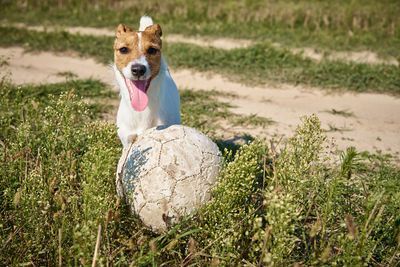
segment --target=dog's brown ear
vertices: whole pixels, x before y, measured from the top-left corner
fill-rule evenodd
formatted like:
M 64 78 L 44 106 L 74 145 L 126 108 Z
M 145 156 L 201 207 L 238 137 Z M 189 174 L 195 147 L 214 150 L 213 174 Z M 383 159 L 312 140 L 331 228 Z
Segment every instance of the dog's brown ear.
M 116 36 L 118 37 L 122 34 L 128 32 L 133 32 L 133 30 L 129 27 L 123 24 L 119 24 L 116 30 Z
M 162 35 L 162 30 L 159 24 L 155 24 L 151 25 L 147 27 L 146 27 L 145 31 L 148 31 L 158 36 L 159 37 L 163 36 Z

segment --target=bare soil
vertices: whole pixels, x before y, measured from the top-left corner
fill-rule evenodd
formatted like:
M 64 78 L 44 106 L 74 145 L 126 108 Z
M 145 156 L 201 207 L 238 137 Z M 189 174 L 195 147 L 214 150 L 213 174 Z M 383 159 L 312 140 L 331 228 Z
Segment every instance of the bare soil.
M 29 83 L 54 83 L 64 81 L 69 74 L 67 73 L 74 74 L 79 78 L 92 78 L 100 80 L 111 85 L 113 84 L 113 75 L 112 68 L 98 63 L 94 59 L 84 58 L 80 58 L 71 54 L 67 54 L 63 53 L 57 54 L 47 52 L 33 53 L 25 53 L 23 48 L 18 47 L 4 48 L 0 48 L 0 57 L 5 57 L 9 62 L 10 77 L 12 81 L 18 84 Z

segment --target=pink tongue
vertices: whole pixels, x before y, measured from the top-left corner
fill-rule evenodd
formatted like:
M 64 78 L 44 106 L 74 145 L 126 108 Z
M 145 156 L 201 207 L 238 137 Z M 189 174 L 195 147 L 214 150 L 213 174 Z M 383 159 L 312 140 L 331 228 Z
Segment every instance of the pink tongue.
M 146 91 L 148 87 L 148 81 L 146 80 L 133 81 L 125 78 L 125 82 L 128 88 L 129 94 L 130 94 L 131 104 L 134 110 L 138 111 L 142 111 L 147 107 L 148 103 L 148 97 L 146 93 Z

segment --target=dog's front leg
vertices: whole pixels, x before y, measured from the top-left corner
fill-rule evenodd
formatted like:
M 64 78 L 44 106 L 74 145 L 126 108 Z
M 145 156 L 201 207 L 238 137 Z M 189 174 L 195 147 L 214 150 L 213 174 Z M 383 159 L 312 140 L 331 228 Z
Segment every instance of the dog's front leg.
M 128 145 L 136 141 L 136 140 L 138 136 L 136 133 L 132 133 L 132 131 L 129 131 L 121 127 L 120 127 L 117 132 L 120 139 L 122 143 L 124 148 L 127 147 L 128 147 Z

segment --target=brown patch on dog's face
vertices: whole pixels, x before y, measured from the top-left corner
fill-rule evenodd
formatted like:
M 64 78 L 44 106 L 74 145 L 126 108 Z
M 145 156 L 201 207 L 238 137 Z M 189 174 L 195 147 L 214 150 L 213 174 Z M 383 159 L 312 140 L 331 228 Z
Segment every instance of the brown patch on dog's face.
M 151 79 L 158 75 L 161 63 L 161 52 L 162 44 L 161 37 L 162 33 L 161 28 L 158 24 L 155 24 L 147 27 L 142 33 L 141 44 L 141 49 L 147 60 L 149 65 L 151 74 Z
M 158 75 L 161 63 L 161 51 L 162 45 L 161 36 L 162 34 L 161 27 L 157 24 L 149 26 L 143 31 L 134 31 L 130 28 L 120 23 L 116 31 L 116 39 L 114 43 L 114 61 L 118 70 L 122 73 L 122 69 L 126 67 L 129 63 L 139 59 L 144 56 L 148 64 L 151 79 Z
M 116 38 L 114 44 L 114 61 L 116 65 L 118 70 L 122 73 L 122 69 L 130 62 L 139 57 L 140 53 L 138 49 L 138 37 L 137 33 L 130 28 L 120 23 L 116 31 Z

